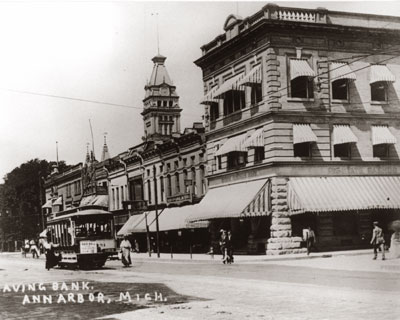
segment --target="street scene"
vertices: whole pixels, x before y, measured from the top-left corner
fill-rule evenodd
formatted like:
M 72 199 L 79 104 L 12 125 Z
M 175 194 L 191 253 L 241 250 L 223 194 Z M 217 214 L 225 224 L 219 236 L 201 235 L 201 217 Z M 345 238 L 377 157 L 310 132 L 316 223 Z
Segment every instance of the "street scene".
M 192 260 L 188 257 L 177 257 L 172 262 L 169 256 L 161 259 L 132 254 L 133 264 L 131 268 L 123 268 L 120 261 L 111 261 L 101 270 L 86 271 L 55 269 L 48 271 L 44 269 L 44 259 L 23 258 L 17 255 L 1 254 L 1 281 L 6 284 L 35 283 L 42 282 L 47 290 L 43 292 L 2 293 L 0 318 L 5 319 L 39 319 L 46 315 L 53 319 L 207 319 L 372 319 L 379 317 L 386 319 L 397 319 L 400 311 L 398 303 L 400 295 L 399 261 L 372 261 L 371 252 L 362 251 L 329 257 L 318 257 L 302 259 L 272 260 L 252 260 L 244 257 L 235 264 L 223 266 L 220 262 L 221 256 L 215 257 L 215 261 L 210 261 L 210 257 L 194 256 Z M 70 284 L 77 281 L 87 281 L 89 288 L 87 295 L 91 292 L 104 293 L 105 303 L 97 302 L 97 295 L 93 302 L 57 302 L 58 294 L 64 294 L 66 301 L 68 293 L 82 293 L 86 290 L 60 290 L 62 283 Z M 53 303 L 22 303 L 25 294 L 31 297 L 36 294 L 53 294 Z M 132 301 L 125 299 L 119 302 L 120 293 L 130 292 Z M 167 301 L 155 301 L 154 291 L 162 295 Z M 58 290 L 52 290 L 53 283 L 58 283 Z M 146 301 L 144 296 L 147 292 L 152 300 Z M 140 294 L 140 301 L 136 300 L 136 294 Z M 107 303 L 107 299 L 112 299 L 112 303 Z
M 0 38 L 4 39 L 0 57 L 0 102 L 4 116 L 0 118 L 0 264 L 0 319 L 377 319 L 400 319 L 400 6 L 394 2 L 317 2 L 137 2 L 92 2 L 82 1 L 55 3 L 33 2 L 0 3 Z

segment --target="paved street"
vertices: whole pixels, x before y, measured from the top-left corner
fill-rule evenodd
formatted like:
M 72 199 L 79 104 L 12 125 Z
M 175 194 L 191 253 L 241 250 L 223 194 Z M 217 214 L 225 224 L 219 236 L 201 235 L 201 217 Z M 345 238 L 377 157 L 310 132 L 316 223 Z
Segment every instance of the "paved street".
M 399 262 L 394 260 L 380 261 L 372 261 L 370 255 L 318 258 L 302 260 L 238 262 L 230 266 L 209 262 L 134 259 L 133 267 L 124 269 L 119 261 L 108 261 L 104 270 L 76 271 L 61 269 L 44 270 L 44 259 L 23 258 L 18 255 L 0 254 L 0 274 L 2 293 L 0 304 L 0 319 L 38 319 L 46 315 L 48 319 L 94 319 L 102 317 L 112 319 L 295 319 L 397 319 L 400 309 L 398 302 L 400 297 Z M 4 292 L 6 285 L 13 290 L 12 285 L 43 282 L 46 289 L 39 294 L 53 296 L 52 304 L 33 303 L 31 297 L 39 292 L 9 292 Z M 79 281 L 89 282 L 88 289 L 71 290 L 71 282 Z M 75 301 L 58 302 L 60 292 L 68 301 L 68 293 L 74 293 Z M 126 299 L 118 301 L 121 293 L 129 292 L 132 298 L 130 302 Z M 78 292 L 83 295 L 84 303 L 77 303 Z M 25 294 L 31 300 L 22 305 Z M 64 280 L 68 288 L 61 289 L 61 285 Z M 103 293 L 105 301 L 96 301 Z M 59 283 L 56 291 L 52 286 L 54 282 Z M 370 265 L 370 271 L 365 271 L 365 265 Z M 94 301 L 88 301 L 91 293 Z M 144 299 L 147 292 L 150 300 Z M 156 291 L 158 301 L 154 301 Z M 362 271 L 354 270 L 359 266 Z

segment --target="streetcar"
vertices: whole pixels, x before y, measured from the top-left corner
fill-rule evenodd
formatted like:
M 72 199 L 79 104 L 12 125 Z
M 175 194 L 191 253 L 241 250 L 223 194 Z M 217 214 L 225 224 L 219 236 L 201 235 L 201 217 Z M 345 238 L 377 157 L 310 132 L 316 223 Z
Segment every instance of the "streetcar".
M 47 239 L 54 244 L 55 252 L 62 255 L 58 266 L 84 269 L 93 269 L 103 267 L 108 257 L 112 256 L 117 254 L 112 213 L 105 211 L 103 207 L 95 206 L 85 206 L 54 213 L 49 217 L 47 223 Z

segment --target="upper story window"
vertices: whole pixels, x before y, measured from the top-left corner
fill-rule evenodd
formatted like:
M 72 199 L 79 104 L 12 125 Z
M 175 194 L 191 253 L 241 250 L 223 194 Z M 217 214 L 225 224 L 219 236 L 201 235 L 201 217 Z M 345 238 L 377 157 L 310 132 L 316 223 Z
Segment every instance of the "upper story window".
M 219 118 L 219 104 L 217 103 L 210 103 L 209 108 L 210 112 L 210 121 L 214 121 Z
M 176 171 L 179 167 L 179 163 L 180 162 L 176 161 L 174 163 L 174 168 Z
M 250 101 L 251 105 L 254 105 L 262 101 L 262 70 L 261 65 L 257 65 L 252 68 L 238 83 L 239 86 L 246 86 L 250 87 Z
M 243 74 L 238 74 L 227 80 L 217 89 L 213 93 L 212 99 L 223 99 L 223 108 L 224 116 L 228 115 L 241 109 L 245 107 L 245 87 L 238 82 L 243 78 Z
M 303 157 L 310 158 L 312 154 L 312 144 L 317 142 L 317 137 L 312 130 L 310 124 L 293 124 L 293 137 L 294 157 Z
M 388 83 L 395 82 L 395 77 L 388 68 L 384 65 L 370 65 L 370 75 L 371 97 L 371 101 L 383 102 L 387 102 L 387 97 Z
M 230 114 L 240 110 L 245 107 L 245 93 L 244 91 L 240 91 L 230 90 L 224 94 L 224 99 L 223 106 L 224 116 L 226 116 Z
M 396 138 L 390 131 L 388 127 L 389 126 L 372 126 L 372 135 L 373 153 L 373 157 L 381 158 L 385 158 L 389 157 L 390 146 L 397 143 L 397 139 Z
M 71 184 L 68 184 L 66 187 L 66 195 L 67 197 L 71 197 Z
M 356 80 L 356 75 L 351 69 L 347 63 L 334 62 L 330 64 L 330 76 L 332 95 L 332 100 L 349 100 L 349 82 Z
M 235 151 L 227 154 L 227 168 L 228 170 L 232 169 L 236 169 L 245 166 L 247 162 L 247 152 Z
M 351 143 L 357 143 L 358 139 L 351 129 L 349 125 L 334 125 L 333 127 L 332 140 L 334 148 L 334 157 L 342 158 L 346 158 L 351 159 Z
M 307 60 L 299 59 L 290 59 L 290 97 L 295 98 L 303 98 L 310 99 L 314 97 L 313 90 L 313 79 L 316 75 L 316 74 L 309 65 Z
M 209 111 L 210 121 L 214 121 L 218 118 L 220 117 L 219 110 L 219 99 L 214 97 L 218 87 L 216 84 L 215 86 L 211 88 L 203 98 L 201 102 L 200 103 L 205 105 L 209 105 Z

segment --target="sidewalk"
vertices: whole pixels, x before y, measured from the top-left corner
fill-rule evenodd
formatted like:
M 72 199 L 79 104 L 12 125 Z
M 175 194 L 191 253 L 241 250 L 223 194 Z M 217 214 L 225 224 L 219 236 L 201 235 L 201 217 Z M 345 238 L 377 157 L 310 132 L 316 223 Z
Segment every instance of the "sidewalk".
M 304 259 L 325 258 L 340 256 L 344 255 L 349 256 L 372 254 L 370 249 L 365 249 L 363 250 L 351 250 L 345 251 L 323 252 L 319 252 L 313 253 L 308 256 L 307 254 L 296 254 L 274 255 L 234 255 L 235 262 L 240 262 L 253 263 L 273 261 L 283 261 Z M 152 253 L 150 258 L 149 253 L 131 253 L 132 259 L 137 259 L 153 261 L 181 261 L 206 262 L 211 263 L 209 262 L 221 263 L 222 255 L 216 254 L 212 256 L 208 254 L 193 254 L 185 253 L 173 254 L 171 258 L 171 253 L 160 253 L 160 258 L 157 258 L 157 253 Z

